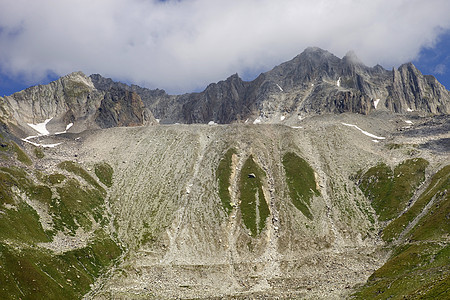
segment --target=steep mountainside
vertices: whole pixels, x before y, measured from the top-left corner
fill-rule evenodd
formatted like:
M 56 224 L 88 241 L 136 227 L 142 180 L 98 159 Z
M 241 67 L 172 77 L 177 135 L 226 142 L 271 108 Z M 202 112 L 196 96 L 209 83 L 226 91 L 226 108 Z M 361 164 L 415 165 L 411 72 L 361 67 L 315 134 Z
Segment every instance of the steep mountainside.
M 450 298 L 449 234 L 450 142 L 449 93 L 432 77 L 424 76 L 410 63 L 390 72 L 379 66 L 367 68 L 351 53 L 340 59 L 322 49 L 310 48 L 298 56 L 249 82 L 244 82 L 236 75 L 206 88 L 204 92 L 174 96 L 161 91 L 125 85 L 97 75 L 70 74 L 48 85 L 33 87 L 0 100 L 0 298 L 5 299 L 252 299 L 393 299 Z
M 366 66 L 351 52 L 341 59 L 319 48 L 309 48 L 292 60 L 282 64 L 267 72 L 250 82 L 245 82 L 236 74 L 223 81 L 211 84 L 202 92 L 175 96 L 171 96 L 160 90 L 150 90 L 118 84 L 122 88 L 126 88 L 139 94 L 146 105 L 162 123 L 207 123 L 211 121 L 221 124 L 225 124 L 236 121 L 250 121 L 279 123 L 281 118 L 288 120 L 318 114 L 351 112 L 367 114 L 377 110 L 387 110 L 397 113 L 405 113 L 415 111 L 427 114 L 450 114 L 450 94 L 433 76 L 424 76 L 411 63 L 400 66 L 397 70 L 388 71 L 379 66 L 371 68 Z M 96 75 L 91 77 L 96 87 L 100 89 L 114 85 L 112 81 Z
M 91 79 L 80 72 L 75 72 L 46 85 L 35 86 L 1 99 L 0 106 L 0 117 L 18 134 L 33 135 L 37 132 L 43 134 L 37 130 L 32 130 L 28 124 L 40 124 L 49 119 L 46 127 L 49 133 L 52 134 L 66 130 L 71 123 L 70 132 L 79 132 L 89 129 L 107 128 L 118 126 L 136 126 L 154 122 L 151 112 L 146 108 L 138 94 L 122 89 L 112 87 L 106 90 L 101 91 L 95 88 Z

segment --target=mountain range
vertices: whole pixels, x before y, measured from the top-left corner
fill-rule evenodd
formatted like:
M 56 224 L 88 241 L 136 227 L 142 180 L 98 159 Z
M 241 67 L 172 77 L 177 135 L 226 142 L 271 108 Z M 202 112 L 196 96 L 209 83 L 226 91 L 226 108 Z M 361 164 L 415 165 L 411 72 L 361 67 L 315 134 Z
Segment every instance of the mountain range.
M 35 86 L 0 99 L 0 296 L 4 299 L 32 298 L 37 299 L 222 299 L 338 299 L 449 298 L 450 168 L 450 92 L 432 76 L 424 75 L 410 62 L 390 71 L 380 66 L 366 67 L 352 51 L 341 59 L 320 48 L 308 48 L 299 55 L 250 81 L 244 81 L 236 74 L 222 81 L 208 85 L 203 92 L 169 96 L 165 91 L 124 84 L 97 74 L 87 76 L 80 72 L 74 72 L 46 85 Z

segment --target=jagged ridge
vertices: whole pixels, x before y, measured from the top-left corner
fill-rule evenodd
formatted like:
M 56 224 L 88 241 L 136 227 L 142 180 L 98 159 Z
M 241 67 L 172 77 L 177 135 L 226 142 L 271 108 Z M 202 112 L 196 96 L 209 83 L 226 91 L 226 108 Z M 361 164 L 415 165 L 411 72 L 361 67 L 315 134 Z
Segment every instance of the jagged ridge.
M 62 131 L 68 123 L 75 122 L 72 132 L 101 127 L 128 126 L 154 123 L 153 115 L 162 123 L 207 123 L 211 121 L 222 124 L 237 122 L 252 121 L 272 123 L 316 114 L 352 112 L 366 115 L 377 110 L 386 110 L 398 113 L 406 113 L 414 111 L 424 114 L 450 114 L 450 94 L 433 76 L 423 75 L 410 63 L 402 65 L 396 70 L 388 71 L 378 65 L 374 67 L 366 67 L 352 51 L 341 59 L 326 51 L 319 48 L 307 48 L 303 53 L 248 82 L 244 81 L 236 74 L 223 81 L 210 84 L 203 92 L 180 95 L 169 95 L 163 90 L 152 90 L 134 85 L 129 86 L 95 74 L 88 77 L 80 72 L 75 72 L 45 86 L 36 86 L 3 98 L 1 104 L 0 116 L 27 131 L 26 123 L 37 123 L 53 117 L 49 125 L 55 131 Z

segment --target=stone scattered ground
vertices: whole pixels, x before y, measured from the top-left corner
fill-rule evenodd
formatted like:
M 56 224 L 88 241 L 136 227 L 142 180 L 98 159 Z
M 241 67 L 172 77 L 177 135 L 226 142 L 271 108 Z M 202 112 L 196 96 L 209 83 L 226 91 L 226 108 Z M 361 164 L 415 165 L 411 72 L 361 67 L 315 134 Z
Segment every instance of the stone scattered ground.
M 280 298 L 329 299 L 341 299 L 347 297 L 387 260 L 388 254 L 378 233 L 384 224 L 379 223 L 370 204 L 350 178 L 360 170 L 366 170 L 381 161 L 393 167 L 408 158 L 422 157 L 430 161 L 427 176 L 449 162 L 445 141 L 450 138 L 447 119 L 443 119 L 431 124 L 428 119 L 415 116 L 408 117 L 381 112 L 370 117 L 353 114 L 327 115 L 303 119 L 287 119 L 285 124 L 179 125 L 165 125 L 129 128 L 114 128 L 77 134 L 66 134 L 54 138 L 63 145 L 46 150 L 54 159 L 79 161 L 90 172 L 95 162 L 104 161 L 114 168 L 113 186 L 108 190 L 111 212 L 114 217 L 113 225 L 127 251 L 120 262 L 109 272 L 100 278 L 86 298 L 109 299 L 183 298 L 216 299 Z M 243 162 L 251 155 L 266 174 L 263 188 L 270 211 L 265 230 L 256 238 L 250 236 L 243 223 L 239 208 L 234 208 L 229 216 L 222 208 L 215 173 L 220 160 L 229 148 L 237 149 L 237 157 L 235 175 L 239 176 Z M 307 161 L 315 171 L 321 196 L 315 196 L 311 204 L 312 220 L 305 217 L 290 201 L 281 156 L 288 151 L 296 153 Z M 239 201 L 237 179 L 232 182 L 232 201 Z M 361 130 L 347 126 L 342 123 L 357 125 Z M 385 139 L 375 139 L 362 131 Z

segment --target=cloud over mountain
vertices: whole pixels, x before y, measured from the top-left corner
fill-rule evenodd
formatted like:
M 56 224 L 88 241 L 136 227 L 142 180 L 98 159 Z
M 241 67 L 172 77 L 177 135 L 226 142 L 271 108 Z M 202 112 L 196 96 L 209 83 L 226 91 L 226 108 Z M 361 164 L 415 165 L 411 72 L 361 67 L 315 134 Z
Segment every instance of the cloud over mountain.
M 388 68 L 413 59 L 417 56 L 422 47 L 432 47 L 442 33 L 450 30 L 450 2 L 443 0 L 422 1 L 418 0 L 398 1 L 377 0 L 373 1 L 340 0 L 336 1 L 276 0 L 246 0 L 240 1 L 208 0 L 155 1 L 131 0 L 86 1 L 17 0 L 0 3 L 0 71 L 32 81 L 45 77 L 50 72 L 60 76 L 78 69 L 86 73 L 99 73 L 120 80 L 129 81 L 150 87 L 161 87 L 173 93 L 185 92 L 204 87 L 209 82 L 221 79 L 236 72 L 249 77 L 274 65 L 291 58 L 308 46 L 318 46 L 342 56 L 350 49 L 355 51 L 364 63 L 371 65 L 379 63 Z

